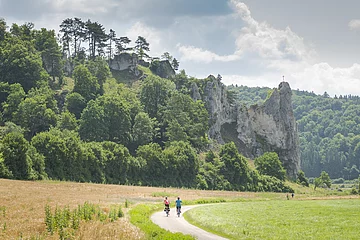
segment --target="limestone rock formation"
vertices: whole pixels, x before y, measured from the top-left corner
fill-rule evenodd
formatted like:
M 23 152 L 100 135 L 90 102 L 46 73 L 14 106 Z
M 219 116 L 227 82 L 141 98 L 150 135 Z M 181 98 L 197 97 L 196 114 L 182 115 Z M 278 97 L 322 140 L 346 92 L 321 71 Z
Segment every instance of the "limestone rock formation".
M 153 61 L 150 66 L 150 68 L 152 71 L 154 73 L 159 76 L 163 78 L 170 78 L 175 76 L 175 72 L 173 68 L 168 60 L 162 60 L 160 61 Z
M 210 116 L 210 124 L 209 137 L 220 143 L 234 141 L 239 150 L 243 155 L 252 159 L 261 155 L 265 152 L 276 152 L 285 167 L 290 178 L 295 178 L 300 168 L 300 157 L 299 140 L 296 123 L 293 112 L 291 96 L 292 94 L 290 86 L 287 82 L 281 82 L 278 89 L 274 89 L 270 97 L 261 105 L 254 105 L 249 108 L 239 105 L 229 103 L 225 86 L 212 76 L 209 76 L 204 91 L 203 99 L 207 105 Z
M 122 53 L 118 55 L 115 55 L 113 59 L 110 60 L 109 64 L 109 68 L 112 70 L 120 71 L 127 70 L 132 73 L 136 76 L 139 76 L 140 74 L 137 67 L 138 62 L 138 58 L 136 54 Z

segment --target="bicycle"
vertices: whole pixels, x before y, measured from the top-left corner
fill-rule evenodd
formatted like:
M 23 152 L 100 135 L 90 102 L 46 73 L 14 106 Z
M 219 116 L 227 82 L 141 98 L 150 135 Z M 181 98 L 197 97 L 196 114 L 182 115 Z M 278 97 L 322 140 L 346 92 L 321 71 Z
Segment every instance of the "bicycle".
M 169 207 L 165 207 L 164 211 L 165 211 L 167 218 L 169 216 L 170 208 Z
M 180 217 L 181 209 L 181 207 L 177 207 L 177 216 Z

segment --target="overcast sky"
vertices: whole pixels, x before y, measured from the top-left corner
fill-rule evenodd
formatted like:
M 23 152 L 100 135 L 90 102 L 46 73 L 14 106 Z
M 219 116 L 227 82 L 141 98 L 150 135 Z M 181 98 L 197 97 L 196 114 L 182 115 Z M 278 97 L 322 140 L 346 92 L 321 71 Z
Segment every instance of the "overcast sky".
M 331 96 L 349 94 L 360 95 L 360 1 L 356 0 L 339 1 L 335 0 L 303 0 L 299 1 L 275 0 L 115 0 L 0 0 L 0 16 L 6 20 L 7 24 L 33 22 L 37 29 L 42 27 L 58 30 L 60 22 L 67 18 L 80 17 L 84 22 L 88 19 L 102 23 L 108 32 L 110 28 L 116 31 L 117 36 L 127 36 L 135 42 L 138 35 L 145 37 L 150 44 L 150 56 L 159 56 L 166 50 L 180 61 L 180 69 L 185 69 L 188 75 L 200 78 L 218 74 L 222 75 L 224 83 L 251 86 L 277 87 L 283 76 L 293 89 L 312 91 L 322 95 L 326 90 Z

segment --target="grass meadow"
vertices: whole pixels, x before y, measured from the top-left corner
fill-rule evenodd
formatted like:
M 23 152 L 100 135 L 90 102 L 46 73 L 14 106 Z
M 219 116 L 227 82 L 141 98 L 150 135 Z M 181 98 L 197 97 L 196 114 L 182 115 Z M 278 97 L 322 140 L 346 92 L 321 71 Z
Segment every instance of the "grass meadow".
M 217 198 L 221 199 L 248 198 L 252 198 L 256 197 L 256 193 L 246 193 L 219 191 L 209 191 L 184 189 L 130 186 L 84 183 L 67 182 L 57 181 L 25 181 L 0 179 L 0 239 L 32 239 L 36 240 L 45 239 L 59 239 L 59 233 L 50 234 L 45 223 L 45 210 L 46 206 L 50 207 L 53 214 L 56 208 L 61 209 L 68 208 L 71 212 L 87 203 L 94 204 L 99 207 L 104 214 L 110 214 L 113 207 L 121 206 L 125 216 L 114 221 L 101 221 L 93 220 L 81 222 L 79 228 L 69 239 L 130 239 L 148 239 L 145 233 L 146 229 L 139 229 L 130 222 L 129 210 L 145 204 L 150 210 L 144 217 L 148 217 L 151 212 L 157 208 L 152 205 L 157 205 L 163 201 L 163 197 L 167 194 L 173 202 L 177 195 L 193 203 L 198 199 L 203 199 L 202 203 L 207 199 Z
M 57 221 L 57 225 L 66 225 L 62 220 L 73 221 L 74 217 L 63 216 L 89 204 L 94 205 L 98 215 L 90 220 L 81 220 L 76 230 L 66 229 L 67 239 L 185 239 L 189 239 L 189 236 L 178 234 L 171 234 L 152 223 L 149 218 L 153 212 L 162 209 L 163 196 L 168 196 L 173 203 L 177 196 L 181 196 L 184 205 L 212 203 L 220 203 L 211 206 L 212 214 L 208 215 L 208 210 L 196 215 L 192 221 L 194 221 L 200 217 L 206 222 L 222 223 L 231 220 L 229 227 L 204 226 L 215 231 L 225 230 L 228 236 L 236 236 L 231 226 L 237 225 L 236 230 L 240 231 L 240 238 L 263 238 L 263 236 L 253 237 L 252 222 L 258 222 L 257 229 L 268 229 L 272 233 L 280 232 L 283 225 L 290 229 L 294 229 L 299 220 L 304 222 L 299 228 L 307 231 L 304 235 L 312 233 L 316 234 L 320 229 L 325 229 L 326 224 L 335 222 L 344 222 L 343 225 L 331 225 L 330 233 L 338 234 L 346 230 L 350 234 L 342 236 L 352 236 L 353 224 L 357 223 L 360 230 L 359 197 L 352 196 L 347 192 L 329 191 L 321 189 L 304 188 L 292 183 L 288 183 L 295 189 L 295 198 L 287 201 L 285 193 L 266 193 L 218 191 L 211 191 L 188 189 L 131 186 L 51 181 L 25 181 L 0 179 L 0 239 L 29 239 L 33 240 L 50 239 L 59 239 L 61 234 L 66 234 L 58 230 L 51 234 L 48 229 L 46 213 L 45 208 L 49 208 L 53 216 L 63 215 L 51 222 Z M 111 218 L 112 210 L 121 208 L 125 216 L 116 219 Z M 289 239 L 289 234 L 295 239 L 297 232 L 281 232 L 278 238 Z M 271 218 L 266 221 L 250 221 L 251 218 L 264 220 L 270 214 L 279 213 L 280 219 Z M 328 233 L 323 233 L 324 239 L 337 239 L 332 237 L 326 238 Z M 308 216 L 309 212 L 315 214 L 311 220 Z M 195 210 L 207 209 L 210 205 Z M 250 210 L 259 210 L 256 215 L 250 215 L 256 212 Z M 265 210 L 269 212 L 260 217 Z M 225 206 L 231 206 L 225 212 Z M 356 198 L 359 200 L 349 200 L 349 198 Z M 265 234 L 265 239 L 271 235 Z M 312 224 L 305 225 L 308 221 Z M 245 219 L 245 213 L 249 215 Z M 303 221 L 300 217 L 306 217 Z
M 311 200 L 297 200 L 293 199 L 280 201 L 276 200 L 239 202 L 210 205 L 193 209 L 184 214 L 185 218 L 193 224 L 230 239 L 360 239 L 360 198 L 354 199 L 333 199 Z

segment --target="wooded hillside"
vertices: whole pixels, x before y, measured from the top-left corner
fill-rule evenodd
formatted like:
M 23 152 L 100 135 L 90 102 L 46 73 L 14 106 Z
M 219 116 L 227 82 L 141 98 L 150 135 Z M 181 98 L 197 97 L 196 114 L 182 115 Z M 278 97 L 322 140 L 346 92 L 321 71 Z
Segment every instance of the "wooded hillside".
M 99 23 L 74 18 L 64 20 L 60 25 L 60 37 L 52 30 L 43 29 L 37 30 L 31 22 L 22 25 L 12 24 L 9 28 L 3 18 L 0 22 L 0 108 L 1 112 L 0 177 L 18 179 L 54 179 L 87 182 L 185 187 L 250 191 L 293 191 L 284 183 L 285 173 L 276 153 L 259 159 L 255 168 L 249 166 L 247 159 L 238 153 L 236 146 L 232 142 L 219 147 L 219 151 L 211 151 L 209 147 L 213 145 L 207 134 L 210 124 L 207 110 L 204 102 L 200 100 L 194 101 L 190 95 L 192 82 L 199 86 L 199 93 L 203 95 L 203 88 L 209 79 L 198 79 L 187 76 L 184 69 L 169 79 L 161 78 L 152 72 L 158 65 L 159 58 L 149 56 L 150 45 L 145 38 L 139 36 L 134 47 L 127 47 L 131 40 L 125 37 L 116 38 L 115 32 L 105 33 L 105 28 Z M 150 60 L 149 68 L 139 66 L 138 70 L 144 74 L 141 79 L 128 86 L 112 76 L 107 61 L 113 57 L 114 53 L 129 52 L 141 60 Z M 175 71 L 180 63 L 167 52 L 161 57 L 170 62 Z M 264 161 L 271 161 L 276 172 L 262 169 Z

